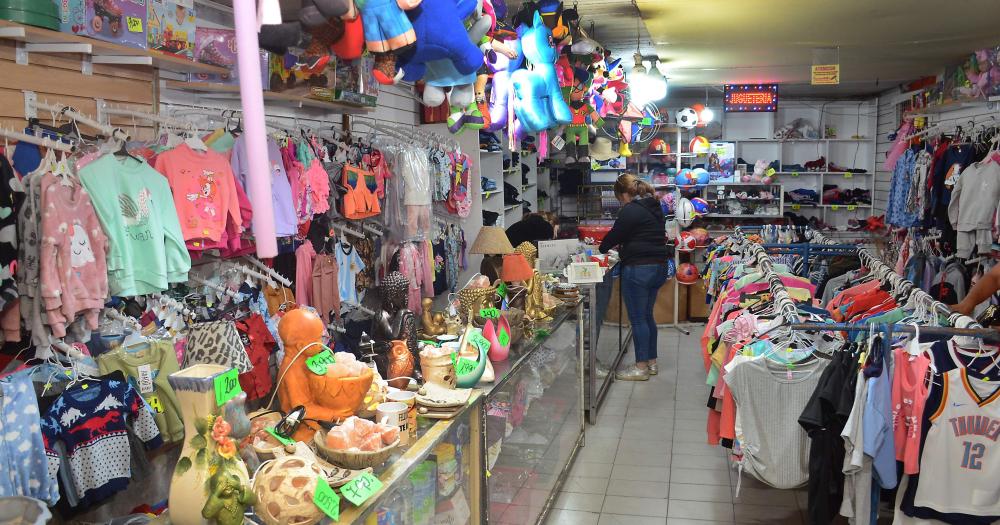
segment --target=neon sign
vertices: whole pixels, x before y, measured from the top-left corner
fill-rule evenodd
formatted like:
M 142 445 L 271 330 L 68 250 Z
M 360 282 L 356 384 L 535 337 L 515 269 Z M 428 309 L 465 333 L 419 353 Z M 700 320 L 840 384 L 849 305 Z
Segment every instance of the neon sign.
M 730 85 L 726 84 L 724 88 L 724 112 L 776 112 L 778 101 L 778 84 L 750 84 Z

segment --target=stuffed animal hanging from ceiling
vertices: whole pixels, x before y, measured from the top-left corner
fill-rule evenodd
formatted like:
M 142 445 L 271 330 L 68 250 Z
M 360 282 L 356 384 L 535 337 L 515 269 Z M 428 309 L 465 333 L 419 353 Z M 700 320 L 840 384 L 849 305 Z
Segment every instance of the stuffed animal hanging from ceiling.
M 508 103 L 511 81 L 511 74 L 522 66 L 523 60 L 520 42 L 517 37 L 503 42 L 507 47 L 515 52 L 515 56 L 512 60 L 507 54 L 497 53 L 495 60 L 489 66 L 492 73 L 492 78 L 488 104 L 491 123 L 487 129 L 491 131 L 497 131 L 506 127 L 508 118 Z
M 515 129 L 516 134 L 520 131 L 534 133 L 563 124 L 572 123 L 572 114 L 560 90 L 554 65 L 557 57 L 556 51 L 552 46 L 552 34 L 543 22 L 540 14 L 536 11 L 531 28 L 523 27 L 519 28 L 523 56 L 533 66 L 532 70 L 518 70 L 511 75 L 512 97 L 511 103 L 513 112 L 520 124 L 521 130 Z

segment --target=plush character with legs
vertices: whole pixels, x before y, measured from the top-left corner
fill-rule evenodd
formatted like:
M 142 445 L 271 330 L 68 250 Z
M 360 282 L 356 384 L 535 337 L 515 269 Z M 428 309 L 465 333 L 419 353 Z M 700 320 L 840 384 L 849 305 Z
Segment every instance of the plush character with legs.
M 543 23 L 540 14 L 535 13 L 532 26 L 519 28 L 523 55 L 533 66 L 532 70 L 518 70 L 511 75 L 513 110 L 524 132 L 533 133 L 572 122 L 572 114 L 561 93 L 555 71 L 556 51 L 551 45 L 551 32 Z
M 471 16 L 477 9 L 478 0 L 423 0 L 419 6 L 407 12 L 416 36 L 416 42 L 411 51 L 400 55 L 398 63 L 403 73 L 401 80 L 412 82 L 423 79 L 427 71 L 427 63 L 436 60 L 448 60 L 459 75 L 474 75 L 483 64 L 483 55 L 477 45 L 471 40 L 463 21 Z M 475 82 L 473 78 L 468 84 Z
M 494 61 L 489 66 L 492 76 L 488 103 L 489 113 L 491 124 L 486 128 L 490 131 L 498 131 L 507 126 L 511 73 L 521 67 L 523 60 L 520 42 L 517 37 L 501 41 L 503 45 L 512 51 L 513 57 L 506 53 L 497 53 Z
M 578 68 L 575 72 L 576 83 L 570 94 L 570 107 L 573 117 L 573 122 L 565 127 L 566 154 L 566 163 L 571 164 L 576 162 L 590 164 L 589 149 L 589 132 L 591 126 L 603 126 L 603 121 L 600 116 L 589 103 L 587 97 L 590 87 L 590 72 Z

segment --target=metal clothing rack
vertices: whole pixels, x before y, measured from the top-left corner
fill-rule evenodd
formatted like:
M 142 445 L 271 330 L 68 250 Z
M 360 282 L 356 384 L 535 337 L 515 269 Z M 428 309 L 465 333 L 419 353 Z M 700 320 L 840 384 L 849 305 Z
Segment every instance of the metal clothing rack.
M 933 335 L 949 335 L 979 338 L 989 342 L 1000 342 L 1000 333 L 995 330 L 986 328 L 964 328 L 929 326 L 920 326 L 919 330 L 912 325 L 906 324 L 888 324 L 888 338 L 895 332 L 914 334 L 918 333 Z M 832 331 L 855 332 L 867 332 L 872 330 L 872 324 L 866 323 L 794 323 L 788 326 L 792 331 Z
M 742 253 L 752 256 L 757 267 L 767 280 L 771 294 L 781 316 L 787 324 L 794 324 L 800 321 L 795 304 L 792 300 L 776 271 L 768 253 L 762 245 L 750 242 L 746 237 L 741 228 L 737 227 L 733 235 L 734 247 Z
M 946 317 L 950 326 L 978 329 L 984 328 L 972 318 L 952 311 L 948 305 L 939 301 L 915 285 L 910 281 L 897 274 L 894 269 L 888 266 L 866 248 L 858 246 L 857 252 L 862 264 L 868 268 L 879 280 L 892 286 L 894 290 L 899 290 L 903 297 L 928 306 L 931 311 Z M 810 240 L 819 244 L 836 244 L 824 236 L 819 232 L 812 230 Z

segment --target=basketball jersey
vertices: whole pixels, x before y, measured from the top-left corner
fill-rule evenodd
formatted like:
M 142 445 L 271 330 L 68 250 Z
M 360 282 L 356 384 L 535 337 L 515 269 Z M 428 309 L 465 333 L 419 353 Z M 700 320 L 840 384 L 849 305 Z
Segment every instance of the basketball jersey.
M 930 426 L 922 452 L 919 483 L 914 500 L 915 505 L 929 508 L 945 513 L 959 513 L 979 516 L 988 515 L 1000 515 L 1000 480 L 996 477 L 1000 469 L 1000 409 L 1000 383 L 987 381 L 970 376 L 963 367 L 945 372 L 941 378 L 941 401 L 929 417 Z

